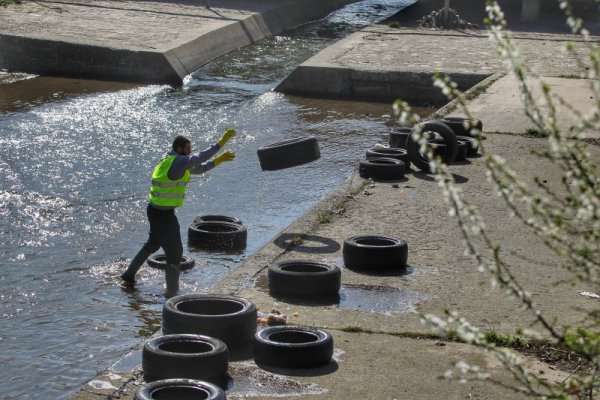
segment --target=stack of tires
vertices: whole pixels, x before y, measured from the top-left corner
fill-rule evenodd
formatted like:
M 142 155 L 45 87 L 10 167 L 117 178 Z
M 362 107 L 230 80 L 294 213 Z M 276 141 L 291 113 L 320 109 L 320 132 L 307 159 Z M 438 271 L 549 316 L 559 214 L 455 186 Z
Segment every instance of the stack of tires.
M 439 156 L 445 164 L 449 165 L 456 162 L 464 161 L 469 157 L 475 157 L 478 152 L 478 141 L 482 139 L 480 135 L 483 125 L 480 120 L 457 117 L 447 117 L 440 120 L 431 120 L 418 125 L 422 133 L 431 136 L 428 141 L 432 148 L 434 156 Z M 411 134 L 415 128 L 402 127 L 389 134 L 389 148 L 407 152 L 404 160 L 407 171 L 411 163 L 421 170 L 430 174 L 431 170 L 430 161 L 424 154 L 420 153 L 418 143 L 411 139 Z
M 243 225 L 240 219 L 231 216 L 223 215 L 203 215 L 196 218 L 188 228 L 188 242 L 191 247 L 207 251 L 214 251 L 235 252 L 242 251 L 246 248 L 247 240 L 247 229 Z
M 227 399 L 224 391 L 228 379 L 227 372 L 230 359 L 249 357 L 256 330 L 256 307 L 246 299 L 224 295 L 190 294 L 176 296 L 167 300 L 163 308 L 162 336 L 145 341 L 142 353 L 142 365 L 145 380 L 148 384 L 138 390 L 134 398 L 138 400 L 177 398 Z

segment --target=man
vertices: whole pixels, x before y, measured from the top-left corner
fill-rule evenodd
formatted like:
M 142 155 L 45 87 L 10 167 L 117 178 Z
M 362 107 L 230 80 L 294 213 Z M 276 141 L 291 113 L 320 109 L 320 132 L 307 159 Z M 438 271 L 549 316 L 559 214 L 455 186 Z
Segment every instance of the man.
M 165 272 L 166 288 L 165 297 L 172 297 L 178 292 L 179 286 L 180 263 L 183 253 L 183 247 L 180 234 L 180 227 L 175 212 L 175 208 L 182 206 L 185 198 L 186 186 L 190 179 L 190 174 L 201 174 L 224 162 L 234 160 L 235 154 L 231 151 L 227 151 L 207 162 L 213 156 L 224 146 L 227 141 L 236 135 L 236 130 L 227 128 L 218 142 L 196 155 L 191 155 L 191 143 L 189 139 L 183 136 L 177 136 L 172 143 L 172 151 L 166 154 L 153 171 L 147 214 L 150 225 L 150 230 L 148 240 L 131 262 L 127 269 L 121 276 L 127 286 L 133 286 L 135 282 L 135 275 L 150 255 L 162 247 L 165 253 L 167 262 Z

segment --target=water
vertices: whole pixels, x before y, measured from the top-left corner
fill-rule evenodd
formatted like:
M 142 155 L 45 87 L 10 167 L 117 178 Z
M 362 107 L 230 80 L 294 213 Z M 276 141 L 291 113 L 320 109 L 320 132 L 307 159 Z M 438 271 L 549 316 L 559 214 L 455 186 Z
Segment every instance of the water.
M 244 253 L 229 255 L 185 251 L 196 260 L 196 267 L 181 275 L 182 292 L 202 292 L 230 272 L 354 171 L 366 148 L 385 139 L 393 122 L 391 105 L 302 99 L 271 92 L 274 86 L 304 60 L 346 34 L 387 17 L 412 1 L 369 0 L 346 7 L 324 20 L 247 47 L 215 61 L 190 76 L 182 88 L 117 84 L 50 78 L 25 79 L 8 84 L 0 79 L 0 250 L 0 363 L 1 399 L 63 399 L 160 328 L 164 272 L 145 267 L 138 276 L 137 291 L 121 289 L 118 277 L 148 236 L 145 208 L 150 172 L 177 133 L 189 136 L 196 151 L 215 141 L 227 126 L 237 127 L 239 135 L 226 146 L 237 153 L 235 162 L 223 164 L 203 176 L 195 177 L 189 187 L 186 205 L 178 211 L 185 245 L 189 223 L 199 214 L 229 214 L 241 218 L 248 229 L 248 245 Z M 315 162 L 288 170 L 261 172 L 256 154 L 256 148 L 290 138 L 311 135 L 319 139 L 322 157 Z

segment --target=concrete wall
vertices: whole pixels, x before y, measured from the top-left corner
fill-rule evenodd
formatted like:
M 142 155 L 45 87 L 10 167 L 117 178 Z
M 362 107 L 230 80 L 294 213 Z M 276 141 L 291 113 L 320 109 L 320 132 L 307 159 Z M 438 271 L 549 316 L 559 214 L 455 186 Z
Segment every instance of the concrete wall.
M 335 68 L 301 65 L 276 87 L 276 91 L 289 94 L 312 97 L 331 98 L 339 98 L 385 102 L 391 102 L 400 98 L 416 105 L 443 105 L 448 101 L 438 88 L 433 86 L 433 80 L 431 72 L 387 71 L 364 71 L 341 68 Z M 449 75 L 461 91 L 465 91 L 490 75 L 488 74 L 464 74 L 454 73 Z
M 29 37 L 27 33 L 15 35 L 0 32 L 0 68 L 12 71 L 54 76 L 66 76 L 145 83 L 180 85 L 185 76 L 212 60 L 238 48 L 308 22 L 323 18 L 333 11 L 356 0 L 292 0 L 273 3 L 260 12 L 244 12 L 248 17 L 223 24 L 207 32 L 199 33 L 197 37 L 182 43 L 175 43 L 169 49 L 143 51 L 86 44 L 71 40 L 44 39 Z M 138 41 L 143 42 L 145 37 L 138 37 Z M 60 31 L 61 27 L 57 25 L 54 29 Z M 153 43 L 147 43 L 150 50 Z M 177 24 L 177 19 L 173 18 L 173 23 Z M 81 23 L 94 23 L 86 20 Z M 106 28 L 100 27 L 99 32 Z

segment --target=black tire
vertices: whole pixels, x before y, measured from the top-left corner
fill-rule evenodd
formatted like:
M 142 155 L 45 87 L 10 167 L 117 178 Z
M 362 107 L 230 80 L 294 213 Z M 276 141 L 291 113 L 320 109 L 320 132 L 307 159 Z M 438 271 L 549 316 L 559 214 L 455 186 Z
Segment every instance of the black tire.
M 287 368 L 310 368 L 325 365 L 330 361 L 333 354 L 333 339 L 330 334 L 322 330 L 302 327 L 286 326 L 272 326 L 261 330 L 255 334 L 253 348 L 255 363 L 274 367 Z
M 390 148 L 399 148 L 406 149 L 406 142 L 413 128 L 399 128 L 395 131 L 390 133 L 388 141 Z
M 176 399 L 180 400 L 187 399 L 226 400 L 226 394 L 222 389 L 211 383 L 197 380 L 187 379 L 167 379 L 150 383 L 137 390 L 134 396 L 134 400 L 147 400 Z
M 448 151 L 447 150 L 441 160 L 448 165 L 456 158 L 457 146 L 456 136 L 454 133 L 448 126 L 441 122 L 437 121 L 430 121 L 419 125 L 422 133 L 434 132 L 443 138 L 446 144 Z M 430 163 L 427 157 L 419 152 L 420 146 L 411 136 L 407 142 L 407 150 L 409 158 L 414 165 L 421 170 L 428 173 L 432 173 Z
M 148 382 L 165 379 L 176 378 L 184 378 L 195 379 L 210 382 L 223 387 L 227 383 L 228 356 L 228 349 L 223 341 L 212 337 L 194 334 L 174 334 L 152 338 L 145 342 L 142 351 L 142 366 L 144 373 L 144 380 Z
M 233 296 L 223 295 L 195 294 L 188 294 L 173 297 L 167 300 L 164 304 L 162 312 L 162 331 L 164 335 L 186 333 L 204 335 L 220 339 L 228 346 L 230 353 L 242 351 L 245 346 L 251 345 L 256 328 L 257 309 L 254 304 L 245 299 Z
M 406 241 L 392 237 L 369 235 L 360 235 L 348 238 L 344 241 L 343 250 L 343 256 L 344 264 L 348 269 L 367 270 L 379 270 L 402 269 L 406 267 L 408 256 L 408 247 Z
M 467 142 L 463 140 L 457 138 L 457 150 L 455 158 L 452 162 L 458 161 L 462 161 L 466 160 L 467 154 Z M 431 144 L 434 150 L 434 154 L 436 154 L 443 158 L 447 147 L 444 140 L 438 139 L 429 140 L 430 146 Z
M 291 260 L 277 263 L 269 267 L 268 272 L 269 290 L 271 294 L 295 297 L 308 297 L 313 298 L 318 297 L 331 296 L 337 294 L 341 286 L 341 270 L 336 266 L 314 261 L 302 260 Z
M 257 152 L 260 164 L 262 170 L 278 170 L 305 164 L 316 160 L 320 158 L 320 152 L 317 139 L 314 137 L 297 138 L 275 143 L 259 148 Z
M 165 254 L 152 254 L 147 260 L 148 265 L 154 268 L 165 270 L 167 262 Z M 180 270 L 183 271 L 193 268 L 195 264 L 195 260 L 190 257 L 184 254 L 181 259 L 180 266 Z
M 470 130 L 474 128 L 480 132 L 482 131 L 482 121 L 478 119 L 470 119 L 462 117 L 444 117 L 441 121 L 447 125 L 452 129 L 456 136 L 465 136 L 474 137 Z M 464 125 L 465 121 L 470 121 L 470 127 L 466 129 Z
M 243 225 L 242 221 L 238 218 L 233 216 L 223 215 L 214 215 L 210 214 L 212 215 L 201 215 L 195 218 L 193 222 L 195 223 L 204 222 L 226 222 L 235 224 L 239 225 Z
M 377 158 L 391 158 L 396 159 L 402 161 L 406 164 L 409 163 L 408 155 L 405 149 L 399 148 L 387 148 L 373 148 L 366 151 L 366 159 Z
M 465 142 L 466 143 L 467 151 L 467 155 L 465 156 L 470 157 L 475 156 L 478 152 L 478 144 L 476 139 L 471 137 L 465 136 L 457 136 L 457 140 L 461 140 Z
M 244 250 L 247 243 L 247 229 L 242 225 L 226 222 L 212 221 L 214 222 L 195 222 L 191 224 L 188 230 L 188 241 L 194 247 L 204 250 L 229 251 Z
M 382 157 L 380 158 L 359 159 L 359 175 L 364 178 L 370 178 L 374 180 L 394 180 L 401 179 L 404 177 L 406 170 L 405 162 L 391 158 Z

